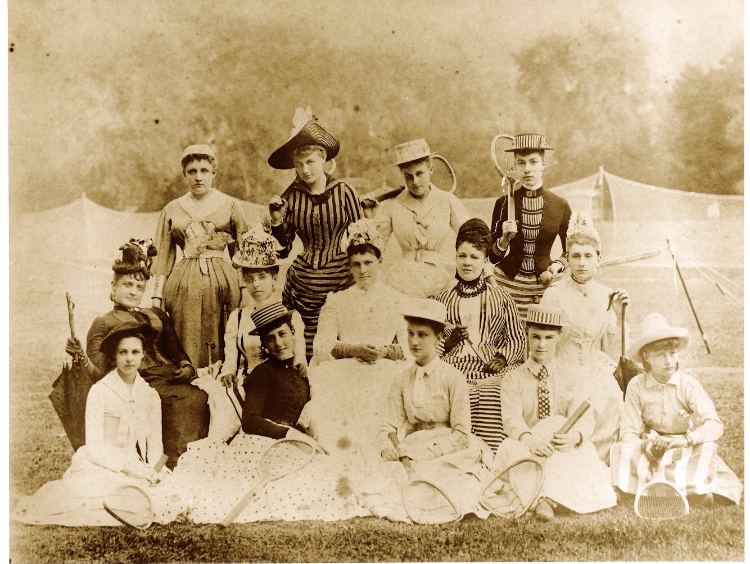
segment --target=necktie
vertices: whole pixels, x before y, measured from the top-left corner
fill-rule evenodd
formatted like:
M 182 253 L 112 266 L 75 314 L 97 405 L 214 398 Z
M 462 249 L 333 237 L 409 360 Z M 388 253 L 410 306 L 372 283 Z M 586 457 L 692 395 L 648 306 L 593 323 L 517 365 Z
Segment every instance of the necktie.
M 425 389 L 424 379 L 425 373 L 425 369 L 422 367 L 417 367 L 416 372 L 412 397 L 412 402 L 414 407 L 422 407 L 424 403 Z
M 550 406 L 548 382 L 547 378 L 548 374 L 546 367 L 542 366 L 538 376 L 539 380 L 538 389 L 538 403 L 539 421 L 550 416 Z

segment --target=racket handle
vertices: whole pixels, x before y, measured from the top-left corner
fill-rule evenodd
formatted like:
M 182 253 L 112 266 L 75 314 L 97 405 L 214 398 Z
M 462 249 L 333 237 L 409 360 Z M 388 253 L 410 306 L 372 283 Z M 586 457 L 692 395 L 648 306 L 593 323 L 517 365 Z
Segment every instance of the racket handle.
M 402 464 L 406 470 L 408 475 L 411 476 L 413 471 L 413 466 L 412 468 L 411 460 L 407 457 L 400 457 L 399 459 Z M 396 432 L 393 432 L 388 435 L 391 442 L 396 449 L 398 449 L 399 443 Z
M 155 471 L 159 473 L 168 460 L 168 456 L 166 454 L 162 454 L 161 456 L 155 465 L 154 468 Z
M 401 187 L 376 196 L 374 199 L 379 202 L 381 202 L 395 197 L 399 195 L 406 187 Z
M 256 498 L 258 490 L 266 484 L 267 480 L 264 480 L 255 487 L 238 502 L 219 524 L 223 527 L 226 527 L 232 523 L 252 500 L 255 496 Z
M 557 433 L 560 434 L 565 434 L 569 432 L 576 423 L 580 420 L 584 413 L 588 410 L 590 406 L 589 402 L 583 401 L 577 409 L 568 419 L 560 429 Z

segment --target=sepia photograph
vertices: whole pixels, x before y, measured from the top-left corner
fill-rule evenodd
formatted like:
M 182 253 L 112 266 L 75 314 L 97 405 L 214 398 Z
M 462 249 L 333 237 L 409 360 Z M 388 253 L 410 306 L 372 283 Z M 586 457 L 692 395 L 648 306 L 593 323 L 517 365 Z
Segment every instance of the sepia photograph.
M 10 563 L 71 562 L 744 561 L 745 555 L 744 470 L 744 2 L 740 0 L 286 0 L 8 0 L 9 528 Z

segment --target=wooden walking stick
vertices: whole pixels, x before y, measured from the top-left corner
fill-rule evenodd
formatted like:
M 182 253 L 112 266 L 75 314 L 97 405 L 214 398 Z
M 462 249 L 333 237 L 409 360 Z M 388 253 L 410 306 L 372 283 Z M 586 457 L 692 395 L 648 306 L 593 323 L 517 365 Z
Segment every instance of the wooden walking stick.
M 672 256 L 675 268 L 686 296 L 696 322 L 698 328 L 701 334 L 702 339 L 709 355 L 711 353 L 708 341 L 708 336 L 702 328 L 697 313 L 693 304 L 676 258 L 674 250 L 669 240 L 667 238 L 667 245 Z

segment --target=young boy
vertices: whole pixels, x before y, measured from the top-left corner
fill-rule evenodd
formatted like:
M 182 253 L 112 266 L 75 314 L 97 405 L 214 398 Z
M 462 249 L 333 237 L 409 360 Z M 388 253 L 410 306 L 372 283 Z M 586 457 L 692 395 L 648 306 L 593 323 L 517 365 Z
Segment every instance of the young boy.
M 513 196 L 515 221 L 508 219 L 508 197 L 502 197 L 497 200 L 492 216 L 493 244 L 490 251 L 490 260 L 496 265 L 494 278 L 510 293 L 517 305 L 522 320 L 526 319 L 526 310 L 530 304 L 539 302 L 546 288 L 555 276 L 567 268 L 566 251 L 566 235 L 571 215 L 571 208 L 567 201 L 546 189 L 543 184 L 543 173 L 546 166 L 545 153 L 550 150 L 543 135 L 536 133 L 527 133 L 515 135 L 514 148 L 509 150 L 514 153 L 516 169 L 520 177 Z M 551 247 L 559 236 L 564 254 L 553 262 L 550 256 Z
M 497 471 L 504 469 L 514 460 L 522 457 L 535 456 L 545 461 L 546 477 L 535 512 L 540 519 L 549 520 L 554 518 L 553 508 L 558 504 L 578 513 L 588 513 L 615 506 L 617 497 L 607 482 L 608 469 L 599 459 L 594 445 L 589 441 L 594 425 L 593 415 L 588 410 L 567 434 L 557 432 L 582 403 L 585 396 L 580 393 L 573 376 L 564 371 L 554 358 L 563 323 L 560 309 L 534 305 L 529 307 L 526 327 L 529 356 L 526 362 L 505 377 L 501 392 L 503 423 L 508 437 L 497 449 L 494 466 Z
M 613 446 L 611 452 L 611 483 L 628 502 L 642 487 L 653 479 L 655 468 L 660 465 L 667 479 L 686 496 L 691 505 L 711 499 L 723 504 L 739 503 L 742 493 L 742 483 L 718 455 L 716 441 L 723 435 L 723 425 L 710 398 L 697 380 L 679 370 L 677 353 L 686 347 L 688 342 L 688 332 L 685 328 L 670 327 L 665 318 L 656 312 L 644 318 L 642 337 L 632 345 L 628 353 L 629 358 L 642 362 L 646 372 L 635 377 L 627 387 L 624 415 L 620 431 L 620 441 Z

